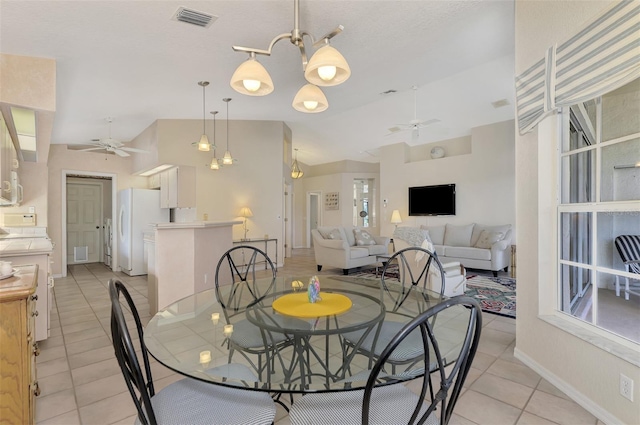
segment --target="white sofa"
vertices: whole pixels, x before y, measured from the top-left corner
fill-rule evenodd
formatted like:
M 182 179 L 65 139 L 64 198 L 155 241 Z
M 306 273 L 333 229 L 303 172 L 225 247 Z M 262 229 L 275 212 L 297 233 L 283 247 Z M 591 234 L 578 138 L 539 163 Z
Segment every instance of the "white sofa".
M 510 224 L 494 226 L 473 223 L 466 225 L 455 225 L 449 224 L 437 226 L 420 226 L 428 231 L 430 239 L 438 256 L 439 260 L 443 263 L 458 261 L 466 268 L 489 270 L 496 276 L 498 271 L 502 270 L 507 271 L 511 258 L 511 244 L 512 230 Z
M 377 263 L 377 255 L 387 254 L 390 238 L 372 235 L 363 245 L 357 245 L 354 229 L 368 231 L 368 229 L 348 226 L 323 226 L 311 231 L 313 240 L 315 257 L 318 271 L 321 271 L 323 266 L 334 267 L 342 269 L 344 274 L 348 274 L 349 269 Z

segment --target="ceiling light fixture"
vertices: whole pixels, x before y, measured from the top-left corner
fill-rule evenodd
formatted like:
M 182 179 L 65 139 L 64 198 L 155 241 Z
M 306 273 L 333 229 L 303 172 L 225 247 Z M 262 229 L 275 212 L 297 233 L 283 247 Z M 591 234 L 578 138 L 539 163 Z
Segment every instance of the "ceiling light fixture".
M 233 99 L 229 98 L 224 98 L 223 101 L 226 102 L 227 107 L 226 126 L 226 150 L 223 158 L 222 159 L 222 164 L 225 165 L 232 165 L 234 161 L 229 150 L 229 115 L 228 111 L 229 107 L 229 102 Z
M 213 137 L 213 157 L 209 165 L 210 169 L 213 170 L 219 170 L 220 168 L 219 159 L 216 158 L 216 148 L 215 144 L 216 132 L 216 123 L 215 118 L 218 111 L 211 111 L 213 112 L 209 112 L 213 115 L 214 130 Z
M 192 143 L 193 146 L 197 145 L 199 151 L 208 152 L 212 146 L 209 142 L 206 132 L 205 108 L 205 90 L 209 83 L 208 81 L 201 81 L 197 83 L 203 88 L 203 132 L 200 138 L 199 142 Z
M 302 178 L 304 174 L 302 170 L 301 170 L 297 161 L 297 153 L 298 149 L 294 149 L 295 151 L 295 158 L 292 164 L 291 169 L 291 175 L 293 179 L 297 179 Z
M 242 94 L 254 96 L 265 96 L 274 90 L 273 82 L 266 69 L 256 59 L 257 54 L 270 56 L 274 45 L 281 40 L 286 39 L 299 48 L 301 55 L 303 72 L 306 80 L 310 83 L 302 87 L 295 96 L 292 106 L 298 111 L 310 113 L 322 112 L 328 108 L 328 101 L 318 86 L 332 86 L 340 84 L 347 80 L 351 74 L 349 66 L 342 54 L 329 44 L 330 39 L 339 34 L 345 28 L 341 25 L 337 26 L 334 30 L 324 35 L 316 42 L 311 34 L 299 28 L 299 0 L 294 0 L 294 28 L 291 32 L 278 35 L 271 42 L 267 50 L 238 46 L 232 46 L 233 50 L 248 53 L 250 57 L 238 67 L 231 78 L 230 84 L 233 89 Z M 308 60 L 304 42 L 305 35 L 310 39 L 313 46 L 318 49 Z

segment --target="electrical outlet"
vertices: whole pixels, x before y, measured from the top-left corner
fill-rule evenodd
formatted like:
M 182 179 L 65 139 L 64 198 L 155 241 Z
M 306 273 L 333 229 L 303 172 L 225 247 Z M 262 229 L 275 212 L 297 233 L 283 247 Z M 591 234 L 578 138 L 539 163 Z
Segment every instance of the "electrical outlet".
M 620 374 L 620 394 L 624 397 L 633 402 L 633 391 L 634 381 L 630 378 L 624 375 L 625 374 Z

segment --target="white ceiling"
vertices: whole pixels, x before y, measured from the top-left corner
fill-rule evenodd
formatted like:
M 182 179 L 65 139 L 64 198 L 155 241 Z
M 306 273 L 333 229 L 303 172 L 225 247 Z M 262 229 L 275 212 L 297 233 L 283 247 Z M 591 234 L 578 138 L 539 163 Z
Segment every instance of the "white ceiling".
M 294 147 L 299 149 L 299 161 L 312 165 L 347 159 L 378 163 L 377 147 L 402 141 L 416 145 L 470 134 L 471 127 L 513 118 L 514 1 L 467 0 L 463 1 L 348 1 L 300 0 L 300 28 L 318 38 L 341 24 L 346 29 L 331 42 L 346 58 L 352 70 L 351 78 L 342 85 L 323 89 L 329 101 L 329 110 L 318 114 L 303 114 L 290 107 L 295 93 L 304 83 L 299 50 L 285 39 L 276 44 L 270 57 L 257 57 L 271 74 L 276 90 L 266 97 L 242 96 L 228 86 L 233 71 L 248 55 L 231 51 L 232 44 L 265 49 L 274 37 L 293 29 L 293 0 L 231 1 L 44 1 L 0 0 L 0 52 L 9 54 L 53 58 L 57 63 L 57 106 L 51 143 L 78 144 L 109 136 L 105 117 L 114 116 L 112 138 L 130 141 L 156 119 L 202 119 L 202 89 L 196 82 L 207 79 L 206 110 L 220 110 L 219 118 L 225 119 L 224 97 L 234 98 L 229 107 L 229 119 L 283 120 L 293 129 Z M 417 118 L 424 120 L 436 118 L 442 122 L 421 130 L 419 140 L 413 142 L 409 131 L 386 136 L 389 127 L 414 119 L 413 86 L 418 86 Z M 212 26 L 206 29 L 171 20 L 180 5 L 218 16 Z M 507 98 L 511 105 L 496 109 L 489 103 Z M 398 90 L 397 94 L 381 95 L 388 89 Z

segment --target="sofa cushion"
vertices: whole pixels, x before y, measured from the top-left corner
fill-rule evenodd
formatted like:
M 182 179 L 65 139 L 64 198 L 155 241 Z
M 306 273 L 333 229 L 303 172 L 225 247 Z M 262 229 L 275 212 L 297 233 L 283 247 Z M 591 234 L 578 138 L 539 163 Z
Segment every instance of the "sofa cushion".
M 350 259 L 354 259 L 368 257 L 369 255 L 369 250 L 365 247 L 351 247 L 350 250 Z
M 336 240 L 343 239 L 342 236 L 342 232 L 337 228 L 318 228 L 318 230 L 325 240 L 326 239 L 332 239 Z
M 383 245 L 370 245 L 366 247 L 368 251 L 369 255 L 376 255 L 387 254 L 388 252 L 388 247 L 387 247 Z
M 376 243 L 373 236 L 367 230 L 355 228 L 353 229 L 355 241 L 357 246 L 364 246 L 375 245 Z
M 490 232 L 502 232 L 505 236 L 511 228 L 511 224 L 503 225 L 499 225 L 491 226 L 479 224 L 475 224 L 471 238 L 471 246 L 475 246 L 483 230 L 486 230 Z
M 464 259 L 483 260 L 491 260 L 491 251 L 487 249 L 483 249 L 470 247 L 465 247 L 445 246 L 444 249 L 446 258 L 447 257 Z M 464 260 L 460 262 L 464 264 Z
M 444 245 L 445 225 L 439 226 L 426 226 L 422 225 L 421 228 L 427 230 L 429 234 L 429 238 L 434 245 Z
M 446 224 L 446 228 L 444 238 L 444 246 L 465 247 L 471 247 L 471 238 L 473 230 L 474 224 L 472 223 L 468 225 L 457 226 L 449 224 Z
M 501 232 L 497 232 L 485 230 L 483 230 L 474 246 L 477 248 L 490 249 L 494 243 L 504 239 L 505 233 Z
M 346 226 L 343 228 L 347 243 L 351 246 L 356 246 L 356 243 L 353 230 L 356 228 L 351 226 L 350 226 Z
M 439 256 L 445 256 L 445 247 L 442 245 L 435 245 L 434 243 L 433 248 L 435 253 Z

